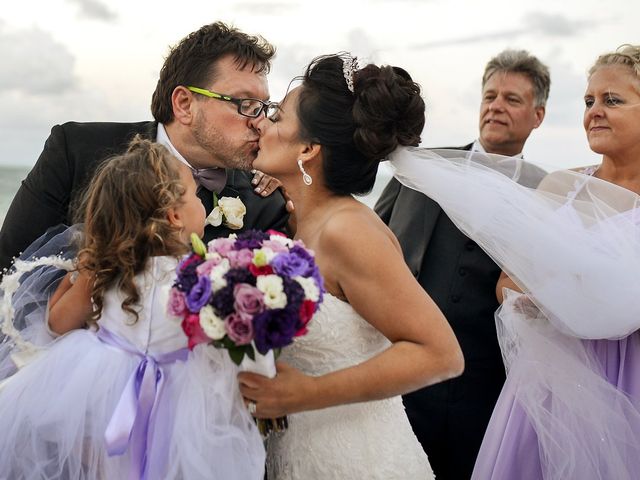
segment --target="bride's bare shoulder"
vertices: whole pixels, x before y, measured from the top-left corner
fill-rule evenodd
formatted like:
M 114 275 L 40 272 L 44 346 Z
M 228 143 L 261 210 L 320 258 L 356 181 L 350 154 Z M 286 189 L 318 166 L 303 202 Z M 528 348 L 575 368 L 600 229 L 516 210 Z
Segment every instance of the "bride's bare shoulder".
M 332 248 L 349 249 L 356 247 L 373 249 L 382 248 L 388 248 L 390 244 L 399 249 L 396 238 L 386 225 L 382 222 L 375 212 L 365 205 L 359 204 L 351 204 L 337 210 L 331 215 L 322 232 L 322 243 Z

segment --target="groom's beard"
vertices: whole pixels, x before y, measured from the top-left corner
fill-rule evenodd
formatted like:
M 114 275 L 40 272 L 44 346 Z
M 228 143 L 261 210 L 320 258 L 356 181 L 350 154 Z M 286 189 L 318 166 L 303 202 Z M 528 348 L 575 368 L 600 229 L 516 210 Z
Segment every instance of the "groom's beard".
M 219 129 L 215 126 L 206 122 L 202 113 L 198 113 L 195 118 L 192 132 L 197 144 L 217 161 L 217 165 L 211 165 L 225 168 L 242 170 L 247 171 L 251 169 L 253 161 L 257 157 L 259 137 L 256 132 L 248 128 L 243 138 L 233 138 L 223 129 Z

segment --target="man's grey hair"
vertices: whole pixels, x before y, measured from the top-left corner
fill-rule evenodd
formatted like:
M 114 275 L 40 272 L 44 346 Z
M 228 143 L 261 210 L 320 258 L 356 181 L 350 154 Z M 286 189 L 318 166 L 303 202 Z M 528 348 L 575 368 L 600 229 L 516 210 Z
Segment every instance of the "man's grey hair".
M 548 67 L 537 58 L 525 50 L 513 50 L 509 49 L 503 51 L 490 60 L 486 65 L 482 80 L 483 89 L 486 83 L 492 75 L 498 72 L 509 73 L 519 73 L 523 74 L 529 78 L 533 86 L 535 103 L 536 107 L 544 107 L 548 98 L 550 87 L 550 76 Z

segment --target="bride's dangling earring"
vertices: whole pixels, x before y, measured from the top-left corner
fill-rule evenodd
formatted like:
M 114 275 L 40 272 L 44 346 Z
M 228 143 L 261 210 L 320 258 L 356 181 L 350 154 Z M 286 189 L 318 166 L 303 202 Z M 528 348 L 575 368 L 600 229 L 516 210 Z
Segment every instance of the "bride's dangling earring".
M 312 183 L 312 178 L 305 170 L 303 166 L 302 160 L 298 159 L 298 166 L 302 174 L 303 181 L 305 185 L 310 186 Z

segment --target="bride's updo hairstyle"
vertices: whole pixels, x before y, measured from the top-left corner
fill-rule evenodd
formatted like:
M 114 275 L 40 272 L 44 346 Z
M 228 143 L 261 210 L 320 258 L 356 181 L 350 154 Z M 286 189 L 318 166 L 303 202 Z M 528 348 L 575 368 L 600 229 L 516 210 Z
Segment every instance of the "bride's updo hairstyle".
M 323 155 L 323 170 L 326 186 L 334 193 L 343 195 L 368 193 L 373 187 L 379 163 L 399 146 L 418 146 L 425 121 L 425 105 L 420 93 L 420 88 L 405 70 L 395 67 L 370 64 L 359 70 L 345 68 L 345 63 L 355 65 L 354 59 L 345 54 L 316 57 L 306 69 L 299 98 L 298 112 L 301 139 L 322 145 Z M 347 82 L 352 75 L 352 92 Z

